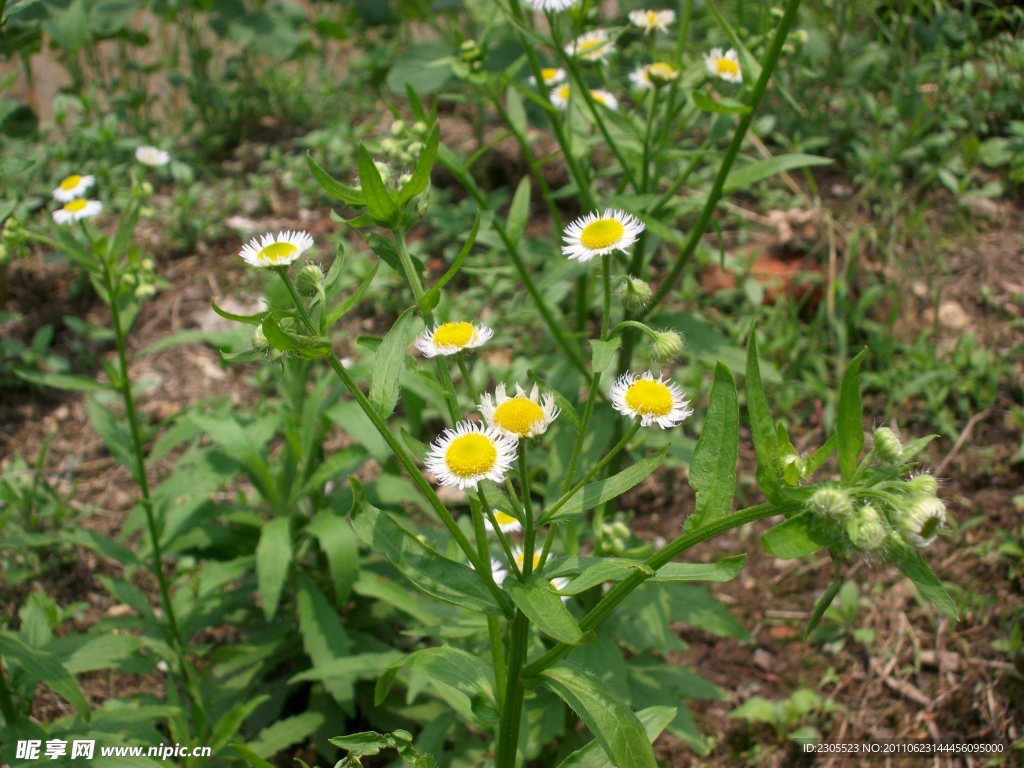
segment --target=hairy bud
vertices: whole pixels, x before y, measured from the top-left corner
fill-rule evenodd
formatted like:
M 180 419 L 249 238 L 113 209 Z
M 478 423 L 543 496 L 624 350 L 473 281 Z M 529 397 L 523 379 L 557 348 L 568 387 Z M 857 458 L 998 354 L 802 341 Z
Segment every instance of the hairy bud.
M 632 312 L 638 311 L 644 308 L 652 297 L 652 291 L 649 283 L 632 276 L 627 276 L 623 281 L 617 292 L 617 297 L 625 309 Z
M 318 265 L 312 264 L 308 264 L 299 271 L 296 280 L 296 287 L 299 293 L 306 297 L 312 297 L 317 296 L 324 280 L 324 273 Z
M 676 358 L 683 348 L 684 344 L 682 335 L 675 331 L 669 330 L 657 332 L 651 342 L 651 355 L 654 360 L 661 362 Z
M 836 488 L 825 487 L 818 490 L 812 495 L 808 503 L 809 508 L 819 515 L 829 518 L 838 522 L 846 519 L 851 513 L 853 509 L 850 499 L 846 492 Z
M 874 446 L 876 455 L 884 461 L 892 463 L 896 463 L 901 460 L 903 452 L 903 445 L 893 430 L 886 427 L 882 427 L 874 430 Z
M 873 551 L 879 549 L 887 538 L 888 532 L 878 512 L 873 506 L 865 505 L 854 510 L 852 514 L 846 520 L 845 527 L 848 537 L 855 548 L 862 551 Z
M 900 516 L 900 529 L 904 539 L 916 547 L 921 548 L 928 546 L 936 537 L 945 522 L 946 507 L 941 500 L 933 496 L 926 496 L 914 500 L 898 511 Z

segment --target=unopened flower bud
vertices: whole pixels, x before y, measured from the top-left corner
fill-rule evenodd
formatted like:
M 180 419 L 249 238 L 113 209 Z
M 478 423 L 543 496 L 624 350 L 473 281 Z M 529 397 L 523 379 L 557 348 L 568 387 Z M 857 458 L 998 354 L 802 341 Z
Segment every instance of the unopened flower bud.
M 386 182 L 391 177 L 391 169 L 389 165 L 382 161 L 375 161 L 374 164 L 381 178 Z
M 630 529 L 621 521 L 615 521 L 611 527 L 613 534 L 624 539 L 628 539 L 630 536 Z
M 882 427 L 874 430 L 874 446 L 876 455 L 884 461 L 894 463 L 898 462 L 902 459 L 903 448 L 902 444 L 893 430 L 886 427 Z
M 934 476 L 926 473 L 922 473 L 910 478 L 905 484 L 906 489 L 915 496 L 936 496 L 938 488 L 938 483 Z
M 391 126 L 390 131 L 393 137 L 397 137 L 401 136 L 406 130 L 406 125 L 404 121 L 399 119 L 394 121 Z
M 932 495 L 911 501 L 904 509 L 900 510 L 900 528 L 904 539 L 916 547 L 921 548 L 928 546 L 935 538 L 945 522 L 946 508 L 942 501 Z
M 843 491 L 837 488 L 825 487 L 818 490 L 812 495 L 808 503 L 809 508 L 818 514 L 836 521 L 841 521 L 849 516 L 853 508 L 849 496 Z
M 141 194 L 145 197 L 149 197 L 153 195 L 155 190 L 152 184 L 147 181 L 143 181 L 140 186 Z
M 412 174 L 408 173 L 403 173 L 398 179 L 398 189 L 404 186 L 410 182 L 412 178 Z
M 134 287 L 139 283 L 135 275 L 130 273 L 121 275 L 121 282 L 126 285 L 130 287 Z
M 256 327 L 251 336 L 251 345 L 254 350 L 259 351 L 264 351 L 270 349 L 271 345 L 266 337 L 261 324 Z
M 136 298 L 141 300 L 150 298 L 156 295 L 156 288 L 153 284 L 144 283 L 141 284 L 135 289 L 134 294 Z
M 413 133 L 418 136 L 425 136 L 428 132 L 428 125 L 423 121 L 418 121 L 413 124 L 412 129 Z
M 418 142 L 413 142 L 409 145 L 408 150 L 409 154 L 413 156 L 413 157 L 417 157 L 421 154 L 425 147 L 424 143 L 417 141 Z
M 155 265 L 152 259 L 142 259 L 141 265 L 142 269 L 148 272 L 153 272 L 155 268 Z
M 318 265 L 314 264 L 308 264 L 301 269 L 296 278 L 296 288 L 301 295 L 308 297 L 312 297 L 317 296 L 324 280 L 324 273 Z
M 638 278 L 628 275 L 623 281 L 617 292 L 617 297 L 627 311 L 635 312 L 644 308 L 652 297 L 652 290 L 648 283 Z
M 661 332 L 657 332 L 651 342 L 651 357 L 656 361 L 660 362 L 676 358 L 683 348 L 684 344 L 682 335 L 675 331 L 670 330 L 666 330 Z
M 391 156 L 399 152 L 401 148 L 399 142 L 389 138 L 387 138 L 381 141 L 381 151 L 387 155 Z
M 780 461 L 784 482 L 790 486 L 796 486 L 803 479 L 805 470 L 805 462 L 803 458 L 794 452 L 790 452 L 780 456 Z
M 852 514 L 847 518 L 845 526 L 848 537 L 855 548 L 862 551 L 871 551 L 879 549 L 887 538 L 888 532 L 878 512 L 873 506 L 865 505 L 854 510 Z
M 791 33 L 790 38 L 796 43 L 801 46 L 806 45 L 809 39 L 809 33 L 804 28 Z

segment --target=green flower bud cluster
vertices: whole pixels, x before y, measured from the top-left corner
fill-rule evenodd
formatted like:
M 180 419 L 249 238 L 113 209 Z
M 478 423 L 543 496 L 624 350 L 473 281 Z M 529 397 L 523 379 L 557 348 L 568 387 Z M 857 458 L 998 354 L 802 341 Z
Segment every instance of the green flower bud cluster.
M 382 140 L 380 146 L 382 153 L 388 157 L 390 161 L 396 164 L 408 167 L 416 164 L 425 147 L 425 140 L 429 132 L 429 127 L 424 121 L 418 121 L 410 126 L 406 121 L 399 119 L 393 122 L 390 128 L 390 136 Z M 388 183 L 392 172 L 389 167 L 387 174 L 381 173 L 382 177 Z M 396 187 L 400 188 L 404 182 L 400 178 Z
M 648 283 L 638 278 L 631 276 L 626 276 L 616 293 L 616 297 L 627 311 L 636 312 L 646 307 L 652 296 L 652 289 Z
M 135 298 L 140 301 L 151 298 L 156 295 L 160 279 L 155 272 L 155 264 L 151 258 L 141 259 L 132 271 L 127 271 L 120 275 L 120 283 L 132 289 Z

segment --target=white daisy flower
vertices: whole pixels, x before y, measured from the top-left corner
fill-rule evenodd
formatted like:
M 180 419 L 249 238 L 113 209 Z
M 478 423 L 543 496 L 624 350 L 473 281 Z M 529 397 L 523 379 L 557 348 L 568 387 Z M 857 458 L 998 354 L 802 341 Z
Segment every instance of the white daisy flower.
M 135 151 L 135 157 L 138 162 L 151 167 L 160 167 L 170 163 L 170 154 L 165 151 L 152 146 L 145 145 L 138 147 Z
M 644 229 L 644 224 L 633 216 L 621 211 L 606 209 L 602 215 L 595 211 L 570 223 L 566 228 L 563 236 L 564 244 L 562 248 L 563 255 L 583 262 L 618 250 L 623 252 L 636 241 L 639 235 Z
M 584 33 L 566 46 L 565 50 L 568 55 L 587 61 L 599 61 L 603 63 L 607 61 L 607 56 L 614 48 L 608 32 L 603 29 L 597 29 Z
M 679 71 L 666 62 L 657 62 L 639 67 L 628 76 L 636 88 L 651 89 L 665 85 L 677 79 L 680 75 Z
M 254 238 L 240 250 L 239 256 L 252 266 L 263 268 L 281 267 L 290 265 L 315 244 L 312 238 L 307 232 L 294 231 L 283 231 L 278 233 L 276 238 L 270 234 L 263 235 L 260 239 Z
M 95 184 L 95 177 L 91 175 L 82 175 L 74 174 L 62 180 L 57 188 L 53 191 L 52 195 L 57 201 L 66 203 L 85 194 Z
M 428 328 L 417 337 L 413 345 L 426 357 L 430 358 L 441 355 L 447 356 L 456 354 L 466 349 L 476 348 L 481 346 L 493 337 L 493 330 L 482 324 L 474 324 L 462 321 L 443 323 L 432 329 Z
M 647 371 L 640 376 L 634 373 L 625 373 L 611 386 L 610 395 L 613 407 L 625 416 L 641 418 L 641 426 L 649 426 L 656 423 L 663 429 L 674 427 L 690 416 L 693 412 L 681 389 L 675 384 L 660 377 L 655 380 L 651 372 Z
M 542 68 L 541 74 L 544 84 L 550 87 L 566 80 L 566 71 L 562 68 Z M 528 81 L 533 85 L 537 85 L 537 81 L 535 77 L 531 76 Z
M 554 396 L 550 393 L 540 396 L 538 386 L 534 385 L 529 395 L 516 383 L 516 394 L 511 398 L 507 396 L 504 383 L 499 383 L 496 388 L 494 398 L 486 393 L 479 408 L 486 422 L 507 436 L 516 439 L 524 439 L 542 434 L 559 413 L 554 403 Z
M 607 90 L 599 89 L 591 89 L 590 94 L 594 101 L 609 109 L 614 111 L 618 110 L 619 104 L 615 96 Z
M 463 421 L 458 423 L 453 430 L 447 428 L 431 447 L 424 464 L 443 486 L 455 486 L 463 490 L 476 487 L 480 481 L 487 479 L 500 483 L 516 457 L 516 440 L 507 437 L 495 428 L 488 428 L 476 422 Z
M 668 26 L 676 21 L 676 15 L 674 11 L 670 10 L 636 10 L 629 12 L 628 17 L 631 23 L 640 28 L 644 29 L 645 34 L 650 34 L 656 29 L 666 33 Z
M 96 200 L 88 200 L 79 198 L 69 200 L 63 207 L 52 214 L 54 221 L 58 224 L 62 225 L 97 216 L 102 210 L 102 203 Z
M 570 95 L 570 86 L 566 83 L 564 83 L 552 89 L 549 97 L 552 104 L 558 108 L 563 110 L 567 109 Z
M 516 518 L 498 509 L 494 509 L 492 513 L 498 528 L 503 533 L 515 533 L 522 530 L 522 525 Z M 490 519 L 485 516 L 484 521 L 484 525 L 488 532 L 494 533 L 494 526 L 491 524 Z
M 742 83 L 743 79 L 737 52 L 733 49 L 723 52 L 723 48 L 713 48 L 710 53 L 703 56 L 708 74 L 732 83 Z
M 557 12 L 566 10 L 574 4 L 577 0 L 525 0 L 527 5 L 537 10 Z
M 932 543 L 945 522 L 946 508 L 942 501 L 933 496 L 917 498 L 904 510 L 900 525 L 904 539 L 920 549 Z

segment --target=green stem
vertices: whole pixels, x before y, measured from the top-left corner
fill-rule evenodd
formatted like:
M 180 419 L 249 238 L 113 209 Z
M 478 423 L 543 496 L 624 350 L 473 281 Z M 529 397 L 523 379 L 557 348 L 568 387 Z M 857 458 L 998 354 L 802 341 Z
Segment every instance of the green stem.
M 522 715 L 522 708 L 525 691 L 523 680 L 524 665 L 526 660 L 529 635 L 529 622 L 523 613 L 517 609 L 513 618 L 510 635 L 510 647 L 508 665 L 508 683 L 502 708 L 502 716 L 498 738 L 497 753 L 495 760 L 495 768 L 515 768 L 517 747 Z
M 720 165 L 703 210 L 675 264 L 663 280 L 643 314 L 650 314 L 671 291 L 696 249 L 711 220 L 718 202 L 723 194 L 724 185 L 778 61 L 782 48 L 799 6 L 801 0 L 788 0 L 782 17 L 774 35 L 759 77 L 752 91 L 749 104 L 750 110 L 740 117 L 732 140 Z
M 530 496 L 530 489 L 526 454 L 525 441 L 521 441 L 518 459 L 519 478 L 524 510 L 524 558 L 522 572 L 523 579 L 527 577 L 533 572 L 533 558 L 535 547 L 535 535 L 534 518 Z
M 697 544 L 729 530 L 763 518 L 782 513 L 784 509 L 768 502 L 726 516 L 678 538 L 646 560 L 645 564 L 650 570 L 655 572 L 679 555 Z M 638 570 L 611 589 L 602 599 L 579 623 L 581 631 L 585 633 L 594 629 L 610 614 L 612 610 L 648 577 L 646 572 Z M 523 669 L 523 677 L 535 676 L 558 661 L 572 650 L 573 646 L 561 642 L 544 655 Z
M 2 663 L 0 663 L 0 711 L 4 716 L 7 727 L 12 728 L 18 720 L 17 710 L 15 706 L 8 687 Z
M 651 142 L 654 118 L 657 105 L 658 97 L 661 92 L 661 88 L 652 88 L 650 94 L 650 99 L 646 117 L 645 132 L 643 144 L 643 149 L 641 183 L 640 193 L 647 193 L 650 179 L 651 147 Z
M 464 554 L 480 575 L 485 585 L 495 598 L 499 607 L 508 615 L 512 610 L 510 600 L 494 582 L 488 563 L 481 563 L 474 548 L 434 490 L 422 475 L 411 456 L 390 429 L 335 355 L 328 354 L 326 360 L 410 476 L 414 483 L 440 518 Z M 276 268 L 277 272 L 283 281 L 295 305 L 299 317 L 310 333 L 316 335 L 315 327 L 285 268 Z
M 476 390 L 471 377 L 463 354 L 459 353 L 457 356 L 457 363 L 460 371 L 463 377 L 463 380 L 473 403 L 477 405 L 481 402 L 479 393 Z
M 489 613 L 487 619 L 489 642 L 494 673 L 495 690 L 498 701 L 503 701 L 506 675 L 504 663 L 504 649 L 501 636 L 500 618 Z M 490 559 L 485 528 L 481 511 L 481 503 L 471 500 L 471 516 L 480 559 L 490 567 Z

